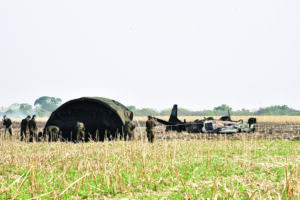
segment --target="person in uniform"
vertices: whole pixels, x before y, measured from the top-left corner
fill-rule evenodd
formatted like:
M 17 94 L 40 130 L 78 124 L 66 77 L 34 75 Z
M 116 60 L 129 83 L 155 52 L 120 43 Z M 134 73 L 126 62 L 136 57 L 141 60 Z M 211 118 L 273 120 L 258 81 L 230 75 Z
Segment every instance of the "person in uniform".
M 9 133 L 11 137 L 12 135 L 12 123 L 11 119 L 10 119 L 5 115 L 4 114 L 3 118 L 2 122 L 3 120 L 3 124 L 5 127 L 5 136 L 8 130 Z
M 29 142 L 33 142 L 33 138 L 37 136 L 38 127 L 37 126 L 36 119 L 36 115 L 33 115 L 31 120 L 29 122 L 29 130 L 30 134 L 29 138 Z
M 75 128 L 75 131 L 77 138 L 78 143 L 79 141 L 83 141 L 81 142 L 85 141 L 85 128 L 83 123 L 82 122 L 78 122 L 77 120 Z
M 125 132 L 124 137 L 125 135 L 125 140 L 127 140 L 127 135 L 129 140 L 135 139 L 134 138 L 134 130 L 136 127 L 135 123 L 134 123 L 131 121 L 126 121 L 124 129 L 124 134 Z
M 48 137 L 49 135 L 49 141 L 54 142 L 59 141 L 59 135 L 60 137 L 59 132 L 60 134 L 59 130 L 60 131 L 59 127 L 55 126 L 48 126 L 46 130 L 47 132 Z
M 32 117 L 28 115 L 28 116 L 21 121 L 20 129 L 21 131 L 20 130 L 21 141 L 24 141 L 22 140 L 27 138 L 27 134 L 29 134 L 29 122 L 31 118 Z
M 154 128 L 156 125 L 156 123 L 151 116 L 148 116 L 148 120 L 146 122 L 146 127 L 147 137 L 149 142 L 153 143 L 154 137 Z
M 41 142 L 44 141 L 44 135 L 42 131 L 41 131 L 39 132 L 38 132 L 36 136 L 36 140 L 37 142 Z

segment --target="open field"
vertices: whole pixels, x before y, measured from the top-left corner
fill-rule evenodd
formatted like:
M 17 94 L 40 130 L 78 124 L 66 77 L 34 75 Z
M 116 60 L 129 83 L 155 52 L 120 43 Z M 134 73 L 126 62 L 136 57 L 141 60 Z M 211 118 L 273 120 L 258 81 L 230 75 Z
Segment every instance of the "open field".
M 0 148 L 0 199 L 69 199 L 73 198 L 82 199 L 86 198 L 95 199 L 127 198 L 132 199 L 153 199 L 157 198 L 176 199 L 208 199 L 267 199 L 300 199 L 300 142 L 273 140 L 241 140 L 237 141 L 223 140 L 157 140 L 153 145 L 143 141 L 135 141 L 129 142 L 119 141 L 94 143 L 94 142 L 77 144 L 69 143 L 23 143 L 16 141 L 1 141 Z
M 300 124 L 300 116 L 232 116 L 232 120 L 238 120 L 243 119 L 241 120 L 247 121 L 249 117 L 255 117 L 259 123 L 289 123 Z M 189 122 L 198 119 L 202 119 L 205 117 L 201 116 L 182 116 L 178 118 L 183 121 L 185 119 Z M 134 120 L 142 121 L 146 121 L 147 119 L 146 115 L 145 117 L 138 116 L 134 117 Z M 155 116 L 157 117 L 167 121 L 169 118 L 169 116 Z M 38 121 L 46 123 L 45 122 L 49 119 L 47 118 L 38 118 Z M 20 122 L 22 120 L 20 119 L 11 119 L 16 122 Z M 220 116 L 212 116 L 216 119 L 220 118 Z
M 300 140 L 300 116 L 260 116 L 256 118 L 258 119 L 258 123 L 256 126 L 256 130 L 254 136 L 258 139 L 281 139 L 296 140 L 294 139 Z M 147 117 L 135 117 L 134 121 L 137 125 L 136 131 L 138 134 L 142 131 L 145 132 L 145 122 Z M 175 135 L 175 138 L 183 138 L 187 139 L 194 138 L 202 139 L 215 137 L 217 135 L 211 135 L 207 136 L 206 134 L 200 134 L 192 136 L 188 134 L 182 134 L 180 135 Z M 20 123 L 21 119 L 13 119 L 13 128 L 16 138 L 20 137 L 19 136 L 20 128 Z M 159 135 L 160 138 L 170 138 L 168 134 L 165 136 L 165 125 L 160 124 L 156 127 L 155 132 L 163 135 Z M 38 121 L 39 132 L 43 129 L 48 118 L 39 118 Z M 250 116 L 244 116 L 240 117 L 232 116 L 233 120 L 237 120 L 242 119 L 246 121 Z M 193 121 L 201 117 L 189 116 L 191 117 L 186 117 L 187 121 Z M 241 138 L 239 134 L 229 135 L 228 139 L 232 138 L 237 139 Z M 4 129 L 0 127 L 0 140 L 4 133 Z M 165 120 L 169 120 L 167 116 L 163 116 L 159 117 Z M 171 134 L 172 139 L 174 135 L 175 134 Z M 219 115 L 214 118 L 219 118 Z
M 167 133 L 163 131 L 164 127 L 157 127 L 155 144 L 150 144 L 145 141 L 145 132 L 143 128 L 136 128 L 136 140 L 128 142 L 121 141 L 77 143 L 30 143 L 20 142 L 18 138 L 18 122 L 14 123 L 14 134 L 12 138 L 4 137 L 2 127 L 0 131 L 0 199 L 143 199 L 296 199 L 300 199 L 300 142 L 291 140 L 300 136 L 298 129 L 283 129 L 282 124 L 297 124 L 296 117 L 285 119 L 294 121 L 278 121 L 281 125 L 270 126 L 267 130 L 261 129 L 253 134 L 241 134 L 225 135 L 209 134 Z M 42 120 L 38 123 L 40 130 L 44 125 L 46 120 Z M 268 123 L 276 118 L 270 118 Z

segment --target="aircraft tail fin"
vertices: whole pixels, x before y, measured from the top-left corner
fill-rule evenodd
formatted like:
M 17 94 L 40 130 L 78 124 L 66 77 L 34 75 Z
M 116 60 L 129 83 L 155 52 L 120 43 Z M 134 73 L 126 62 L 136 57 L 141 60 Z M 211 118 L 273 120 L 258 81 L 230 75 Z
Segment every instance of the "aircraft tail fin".
M 175 124 L 179 122 L 183 123 L 178 119 L 178 108 L 177 104 L 175 104 L 172 109 L 171 114 L 169 120 L 169 122 Z
M 176 117 L 177 119 L 178 115 L 178 107 L 176 103 L 174 106 L 173 104 L 173 106 L 170 117 Z
M 228 116 L 230 120 L 231 121 L 232 121 L 231 118 L 230 110 L 228 110 Z

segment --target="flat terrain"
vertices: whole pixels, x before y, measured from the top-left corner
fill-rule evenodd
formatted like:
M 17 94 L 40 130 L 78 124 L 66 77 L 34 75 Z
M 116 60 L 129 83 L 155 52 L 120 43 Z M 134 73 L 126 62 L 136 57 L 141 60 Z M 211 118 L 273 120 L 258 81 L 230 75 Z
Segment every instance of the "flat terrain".
M 242 120 L 246 121 L 251 117 L 255 117 L 259 123 L 287 123 L 300 124 L 300 116 L 232 116 L 232 120 L 238 120 L 242 119 Z M 202 119 L 205 117 L 203 116 L 179 116 L 178 118 L 183 121 L 185 118 L 188 123 L 197 119 Z M 147 119 L 146 115 L 145 117 L 137 116 L 138 117 L 134 117 L 134 121 L 138 120 L 139 121 L 146 121 Z M 154 117 L 160 118 L 167 121 L 169 118 L 169 116 L 156 116 Z M 39 121 L 45 123 L 48 119 L 49 118 L 38 118 Z M 22 119 L 13 119 L 13 121 L 18 122 L 22 121 L 20 120 Z M 220 118 L 220 116 L 212 116 L 216 119 Z
M 193 140 L 189 141 L 181 140 L 158 140 L 153 144 L 141 141 L 126 142 L 122 141 L 78 144 L 68 143 L 23 143 L 16 141 L 1 141 L 0 150 L 1 154 L 0 161 L 0 199 L 27 199 L 32 198 L 39 199 L 62 199 L 73 198 L 108 199 L 112 198 L 147 199 L 161 198 L 174 199 L 222 198 L 235 199 L 300 199 L 300 143 L 291 141 L 261 140 L 240 140 L 236 141 L 226 140 Z
M 0 199 L 123 199 L 213 199 L 300 199 L 300 141 L 292 141 L 291 135 L 295 137 L 300 136 L 296 129 L 288 131 L 281 129 L 276 134 L 266 131 L 253 134 L 237 134 L 229 136 L 225 135 L 174 133 L 157 132 L 154 144 L 146 142 L 144 128 L 137 128 L 136 140 L 128 142 L 121 141 L 77 143 L 30 143 L 20 142 L 17 137 L 18 126 L 15 122 L 14 134 L 13 138 L 3 137 L 3 129 L 0 130 Z M 297 122 L 284 121 L 279 124 L 289 124 Z M 38 123 L 41 129 L 45 121 Z

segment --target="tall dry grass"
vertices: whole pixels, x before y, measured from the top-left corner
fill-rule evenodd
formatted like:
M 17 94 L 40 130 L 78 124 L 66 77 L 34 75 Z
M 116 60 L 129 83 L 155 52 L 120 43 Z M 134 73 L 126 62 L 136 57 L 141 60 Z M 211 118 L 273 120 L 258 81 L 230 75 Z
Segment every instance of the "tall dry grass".
M 188 140 L 182 139 L 166 140 L 156 140 L 153 145 L 143 140 L 137 140 L 129 142 L 122 141 L 78 143 L 22 143 L 13 138 L 1 138 L 0 143 L 0 199 L 109 199 L 113 198 L 144 199 L 164 198 L 169 199 L 279 199 L 300 199 L 300 142 L 277 140 L 265 140 L 245 139 L 234 141 L 225 139 L 219 140 Z

